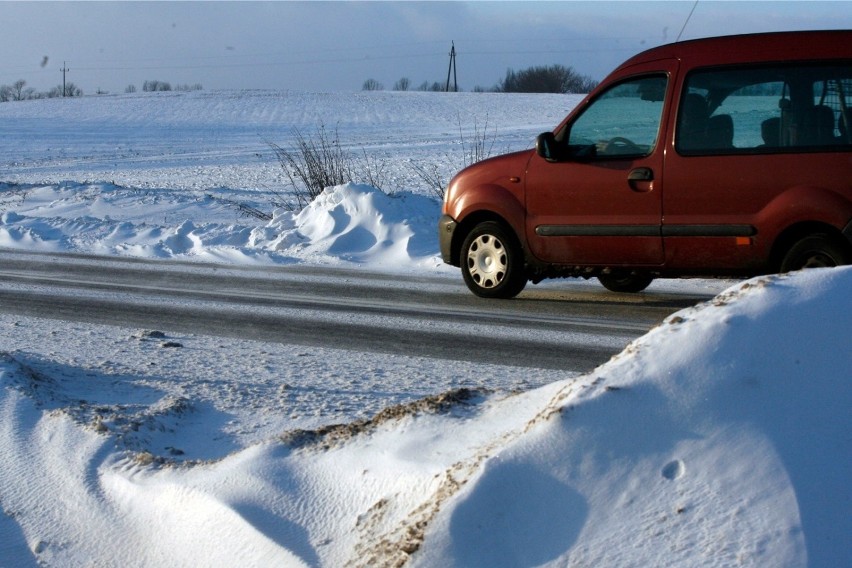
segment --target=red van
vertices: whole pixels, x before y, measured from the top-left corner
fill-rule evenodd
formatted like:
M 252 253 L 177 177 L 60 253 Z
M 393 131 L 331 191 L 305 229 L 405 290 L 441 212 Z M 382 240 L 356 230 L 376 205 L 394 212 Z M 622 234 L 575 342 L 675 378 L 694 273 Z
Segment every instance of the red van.
M 499 156 L 474 164 L 456 175 L 447 188 L 438 229 L 443 261 L 461 268 L 466 285 L 480 297 L 510 298 L 518 294 L 528 282 L 555 277 L 597 277 L 607 289 L 623 292 L 641 292 L 655 277 L 750 276 L 815 266 L 833 266 L 852 263 L 852 30 L 739 35 L 681 42 L 647 50 L 620 65 L 553 130 L 537 137 L 535 149 Z

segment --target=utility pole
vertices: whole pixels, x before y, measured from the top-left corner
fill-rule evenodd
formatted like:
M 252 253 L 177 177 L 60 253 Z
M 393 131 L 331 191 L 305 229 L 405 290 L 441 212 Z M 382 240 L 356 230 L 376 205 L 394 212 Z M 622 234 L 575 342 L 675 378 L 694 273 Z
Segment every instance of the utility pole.
M 66 65 L 66 62 L 63 62 L 63 66 L 61 70 L 63 77 L 63 84 L 62 97 L 65 97 L 67 93 L 66 88 L 66 73 L 71 70 L 69 70 Z
M 450 58 L 450 62 L 448 70 L 448 75 L 446 85 L 446 92 L 449 92 L 450 88 L 450 75 L 452 72 L 454 87 L 453 91 L 458 92 L 456 70 L 456 54 L 453 41 L 451 44 Z

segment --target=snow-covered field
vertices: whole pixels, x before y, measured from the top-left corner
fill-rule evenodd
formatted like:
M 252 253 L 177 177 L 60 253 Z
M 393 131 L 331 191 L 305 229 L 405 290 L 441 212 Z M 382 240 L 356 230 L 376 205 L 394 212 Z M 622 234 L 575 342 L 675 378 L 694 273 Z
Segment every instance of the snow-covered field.
M 0 316 L 0 566 L 15 566 L 416 566 L 851 566 L 852 556 L 849 348 L 852 270 L 846 267 L 733 283 L 658 283 L 649 289 L 696 286 L 721 292 L 714 301 L 681 311 L 587 376 L 519 367 L 488 369 L 489 384 L 475 365 L 176 334 L 168 330 L 143 330 Z M 0 247 L 240 264 L 328 264 L 393 273 L 420 273 L 456 284 L 461 276 L 438 261 L 435 223 L 440 206 L 413 170 L 426 163 L 450 177 L 477 131 L 493 132 L 493 152 L 529 147 L 536 133 L 554 126 L 578 99 L 551 95 L 395 93 L 301 93 L 250 91 L 93 97 L 0 104 Z M 288 145 L 295 127 L 308 134 L 321 126 L 336 130 L 343 145 L 381 165 L 383 192 L 362 183 L 334 187 L 301 213 L 273 209 L 284 178 L 267 142 Z M 269 219 L 244 214 L 248 209 L 274 215 Z

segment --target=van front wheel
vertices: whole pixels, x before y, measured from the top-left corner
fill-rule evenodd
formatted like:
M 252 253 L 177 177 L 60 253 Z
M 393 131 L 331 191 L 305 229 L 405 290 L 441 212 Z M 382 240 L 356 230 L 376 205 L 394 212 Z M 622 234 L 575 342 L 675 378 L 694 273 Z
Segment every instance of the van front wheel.
M 830 237 L 826 234 L 816 234 L 804 238 L 795 243 L 783 258 L 780 269 L 782 273 L 806 268 L 833 267 L 852 263 L 852 255 L 849 250 Z
M 513 234 L 498 222 L 488 221 L 475 226 L 462 243 L 461 258 L 461 266 L 464 280 L 469 289 L 477 296 L 488 298 L 512 298 L 521 292 L 527 282 L 522 251 Z

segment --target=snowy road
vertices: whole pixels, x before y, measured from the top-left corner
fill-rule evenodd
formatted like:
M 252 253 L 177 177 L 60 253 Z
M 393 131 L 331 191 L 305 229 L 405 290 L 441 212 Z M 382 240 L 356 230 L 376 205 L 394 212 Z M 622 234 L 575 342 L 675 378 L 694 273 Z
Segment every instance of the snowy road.
M 62 254 L 41 254 L 4 250 L 0 252 L 0 277 L 5 284 L 0 292 L 0 309 L 3 313 L 102 324 L 119 325 L 294 344 L 342 348 L 356 351 L 425 356 L 443 359 L 584 372 L 596 367 L 676 309 L 707 299 L 699 296 L 661 293 L 622 297 L 588 285 L 531 288 L 517 300 L 505 302 L 485 301 L 472 296 L 458 280 L 442 276 L 408 276 L 312 266 L 232 266 Z

